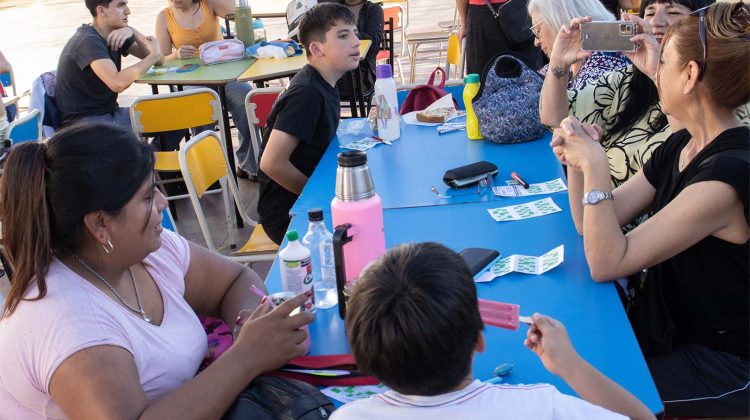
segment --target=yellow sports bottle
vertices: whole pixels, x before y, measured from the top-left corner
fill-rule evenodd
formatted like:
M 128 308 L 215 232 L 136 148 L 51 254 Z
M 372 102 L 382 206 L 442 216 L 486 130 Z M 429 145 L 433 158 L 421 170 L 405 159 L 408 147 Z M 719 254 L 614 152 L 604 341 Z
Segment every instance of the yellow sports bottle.
M 469 140 L 479 140 L 484 139 L 479 128 L 479 122 L 473 108 L 472 102 L 474 98 L 478 93 L 480 88 L 480 78 L 478 74 L 469 74 L 464 79 L 464 83 L 463 98 L 466 109 L 466 129 Z

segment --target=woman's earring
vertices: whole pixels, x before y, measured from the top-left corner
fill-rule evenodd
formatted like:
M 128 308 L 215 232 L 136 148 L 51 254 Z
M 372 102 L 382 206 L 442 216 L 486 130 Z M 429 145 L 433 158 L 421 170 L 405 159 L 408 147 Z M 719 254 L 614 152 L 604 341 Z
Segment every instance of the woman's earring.
M 113 252 L 114 248 L 114 247 L 110 239 L 107 239 L 107 243 L 106 245 L 102 245 L 103 247 L 103 248 L 107 254 L 111 254 Z

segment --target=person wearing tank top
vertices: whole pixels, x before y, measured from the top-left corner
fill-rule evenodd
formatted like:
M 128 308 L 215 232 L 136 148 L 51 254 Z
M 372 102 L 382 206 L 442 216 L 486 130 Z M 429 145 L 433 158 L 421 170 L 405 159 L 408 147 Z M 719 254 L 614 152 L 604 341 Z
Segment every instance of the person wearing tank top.
M 218 19 L 235 12 L 235 6 L 233 0 L 168 0 L 168 6 L 158 14 L 156 22 L 156 34 L 161 51 L 167 60 L 188 59 L 198 56 L 200 46 L 204 43 L 223 39 Z M 234 81 L 226 85 L 227 106 L 237 128 L 238 134 L 239 146 L 236 152 L 238 165 L 237 172 L 240 178 L 256 180 L 258 167 L 253 150 L 244 104 L 244 100 L 251 87 L 249 83 Z M 198 130 L 211 129 L 213 127 L 202 127 Z M 198 88 L 196 85 L 184 89 Z

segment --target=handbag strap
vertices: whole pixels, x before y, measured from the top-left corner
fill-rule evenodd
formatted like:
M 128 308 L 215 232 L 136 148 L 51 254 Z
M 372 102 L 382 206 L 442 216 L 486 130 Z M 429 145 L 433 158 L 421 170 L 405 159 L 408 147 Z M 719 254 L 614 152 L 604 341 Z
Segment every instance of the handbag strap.
M 488 7 L 492 14 L 495 19 L 497 19 L 500 15 L 500 13 L 501 9 L 511 2 L 513 0 L 508 0 L 504 2 L 500 6 L 497 10 L 494 9 L 489 0 L 484 0 L 485 5 Z
M 441 80 L 438 86 L 438 87 L 443 88 L 445 85 L 446 79 L 446 75 L 445 70 L 441 67 L 438 66 L 431 74 L 429 79 L 428 80 L 427 85 L 431 85 L 430 86 L 434 85 L 435 76 L 439 73 L 441 77 Z

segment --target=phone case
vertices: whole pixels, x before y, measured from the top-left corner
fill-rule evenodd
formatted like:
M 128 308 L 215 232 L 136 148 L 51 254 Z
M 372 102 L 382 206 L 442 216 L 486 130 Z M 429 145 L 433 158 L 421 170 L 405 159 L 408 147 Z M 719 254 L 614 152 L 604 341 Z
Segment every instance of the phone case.
M 498 251 L 490 249 L 480 248 L 468 248 L 461 251 L 459 254 L 464 260 L 468 266 L 473 277 L 485 268 L 489 264 L 500 255 Z
M 473 185 L 485 178 L 489 175 L 493 176 L 497 174 L 498 170 L 497 166 L 492 163 L 484 161 L 480 161 L 471 164 L 451 169 L 445 172 L 443 179 L 444 183 L 449 186 L 455 188 L 459 188 Z
M 193 64 L 189 65 L 185 65 L 180 67 L 176 70 L 177 73 L 181 73 L 190 72 L 197 69 L 200 66 L 197 64 Z
M 581 33 L 581 46 L 582 50 L 611 52 L 628 51 L 635 51 L 635 44 L 628 39 L 636 34 L 635 26 L 632 22 L 618 21 L 614 22 L 585 22 L 580 25 Z

